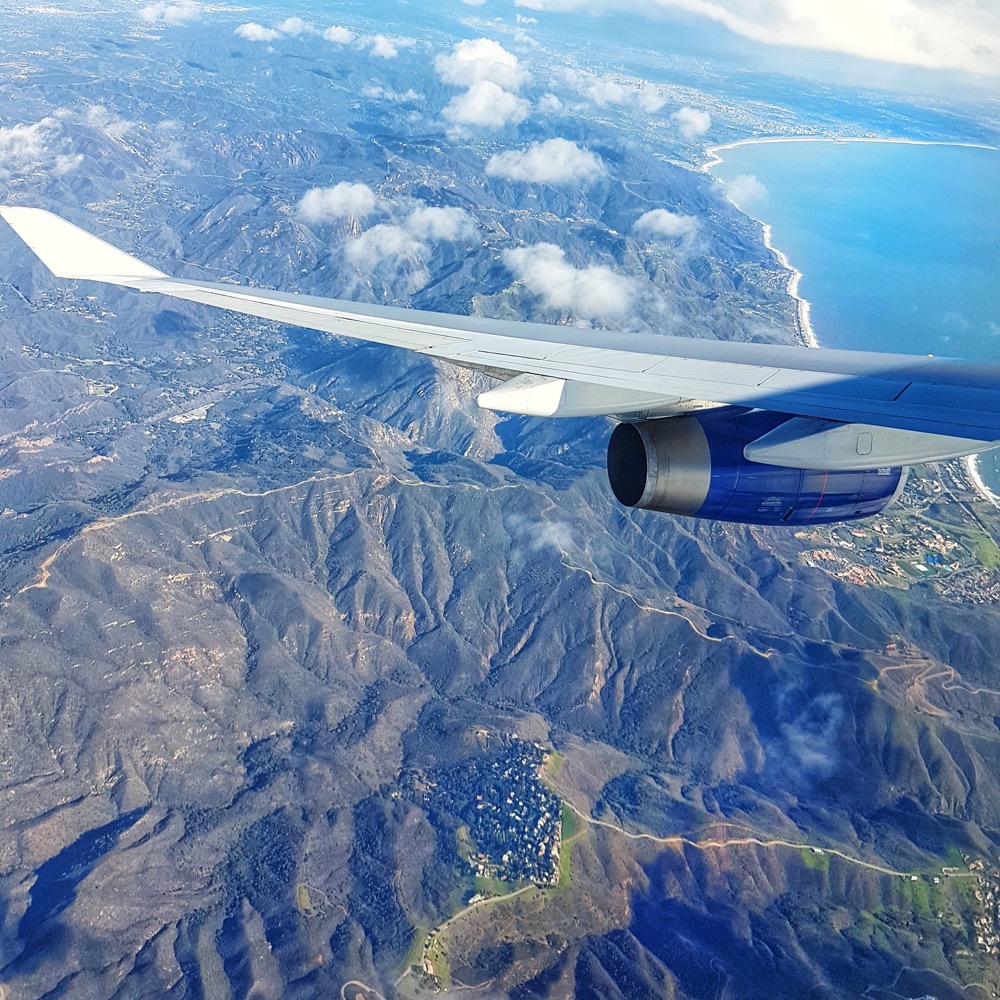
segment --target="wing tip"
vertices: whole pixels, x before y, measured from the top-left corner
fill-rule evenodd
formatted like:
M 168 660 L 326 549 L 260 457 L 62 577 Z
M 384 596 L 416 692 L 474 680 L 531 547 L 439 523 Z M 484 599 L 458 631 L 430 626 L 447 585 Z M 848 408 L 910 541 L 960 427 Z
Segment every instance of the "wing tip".
M 0 215 L 5 221 L 56 277 L 68 279 L 93 280 L 123 285 L 137 279 L 164 278 L 165 274 L 47 210 L 36 208 L 0 205 Z

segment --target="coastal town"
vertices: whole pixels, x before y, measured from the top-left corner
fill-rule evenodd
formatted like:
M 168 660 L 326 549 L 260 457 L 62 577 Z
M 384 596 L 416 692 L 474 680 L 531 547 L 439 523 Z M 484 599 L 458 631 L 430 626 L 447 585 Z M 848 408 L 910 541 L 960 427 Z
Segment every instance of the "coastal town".
M 912 469 L 907 486 L 896 507 L 882 515 L 861 521 L 819 526 L 797 532 L 795 537 L 805 544 L 799 559 L 807 566 L 821 570 L 855 585 L 891 587 L 904 590 L 916 585 L 929 585 L 944 597 L 967 605 L 1000 602 L 1000 549 L 996 541 L 998 510 L 977 490 L 966 465 L 960 461 Z

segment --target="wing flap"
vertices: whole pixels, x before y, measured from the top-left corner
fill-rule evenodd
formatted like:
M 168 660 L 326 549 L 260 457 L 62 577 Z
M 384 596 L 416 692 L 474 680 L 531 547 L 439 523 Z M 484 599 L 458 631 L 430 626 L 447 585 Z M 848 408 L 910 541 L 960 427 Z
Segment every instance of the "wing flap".
M 873 376 L 841 378 L 831 383 L 831 373 L 805 372 L 784 369 L 776 372 L 761 383 L 761 388 L 768 393 L 783 392 L 796 392 L 828 394 L 834 386 L 837 395 L 846 399 L 877 400 L 885 402 L 897 399 L 911 383 L 905 380 Z

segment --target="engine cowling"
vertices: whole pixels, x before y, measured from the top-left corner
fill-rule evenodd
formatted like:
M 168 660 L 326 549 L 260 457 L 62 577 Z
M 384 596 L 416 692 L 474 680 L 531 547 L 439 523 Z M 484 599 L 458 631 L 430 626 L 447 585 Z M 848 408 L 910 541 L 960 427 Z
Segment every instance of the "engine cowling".
M 904 467 L 829 471 L 778 467 L 752 462 L 743 456 L 745 446 L 792 418 L 785 414 L 727 406 L 683 416 L 617 425 L 608 446 L 608 475 L 615 497 L 626 506 L 688 516 L 754 524 L 799 525 L 851 520 L 878 514 L 902 492 L 908 470 Z

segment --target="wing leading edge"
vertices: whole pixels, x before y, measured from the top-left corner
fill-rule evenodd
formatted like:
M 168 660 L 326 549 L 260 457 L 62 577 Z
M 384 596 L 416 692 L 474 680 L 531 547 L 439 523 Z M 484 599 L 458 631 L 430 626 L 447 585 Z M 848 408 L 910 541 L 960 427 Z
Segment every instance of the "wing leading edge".
M 929 460 L 988 449 L 1000 440 L 1000 365 L 982 365 L 947 359 L 641 335 L 441 314 L 170 277 L 53 214 L 39 209 L 2 207 L 0 214 L 57 277 L 98 281 L 161 294 L 328 333 L 412 350 L 441 360 L 483 370 L 512 380 L 479 396 L 481 406 L 537 415 L 655 414 L 683 410 L 685 401 L 703 401 L 771 410 L 807 419 L 801 438 L 830 431 L 830 421 L 910 432 L 911 460 Z M 794 452 L 786 441 L 759 448 L 757 461 L 776 461 L 770 455 Z M 911 453 L 921 434 L 948 438 L 942 441 Z M 896 437 L 892 447 L 906 449 L 906 438 Z

